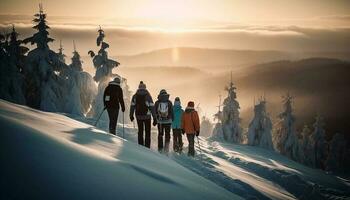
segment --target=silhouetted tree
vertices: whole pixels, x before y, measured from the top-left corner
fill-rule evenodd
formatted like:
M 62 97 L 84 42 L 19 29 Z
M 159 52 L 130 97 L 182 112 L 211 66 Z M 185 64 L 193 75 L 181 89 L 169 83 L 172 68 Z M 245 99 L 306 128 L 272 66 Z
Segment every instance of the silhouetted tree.
M 310 137 L 310 143 L 312 147 L 313 151 L 313 155 L 311 155 L 312 166 L 318 168 L 325 169 L 325 162 L 327 158 L 328 145 L 326 140 L 325 137 L 324 122 L 322 117 L 318 115 L 315 120 L 315 123 L 313 124 L 314 130 L 311 136 Z
M 113 75 L 112 73 L 112 69 L 118 66 L 120 64 L 116 61 L 108 58 L 108 53 L 105 49 L 109 48 L 109 44 L 104 41 L 105 35 L 105 34 L 104 30 L 100 27 L 98 31 L 98 34 L 96 42 L 97 44 L 100 48 L 97 55 L 91 50 L 88 53 L 91 57 L 93 59 L 93 63 L 96 70 L 95 75 L 93 78 L 98 84 L 98 90 L 96 98 L 93 103 L 92 109 L 90 110 L 89 115 L 95 117 L 103 110 L 103 93 L 106 87 L 113 76 L 120 76 L 118 75 Z M 102 118 L 105 119 L 107 118 L 107 115 L 103 115 Z
M 342 172 L 342 173 L 346 172 L 346 168 L 345 163 L 348 158 L 346 154 L 347 152 L 347 142 L 343 133 L 336 133 L 330 142 L 329 148 L 329 152 L 328 157 L 326 163 L 326 170 L 336 172 Z
M 22 41 L 18 39 L 18 35 L 19 35 L 16 31 L 14 26 L 12 26 L 12 31 L 8 34 L 0 35 L 0 98 L 13 102 L 21 104 L 25 104 L 25 99 L 24 95 L 23 86 L 24 79 L 23 74 L 20 73 L 24 71 L 23 70 L 25 57 L 25 54 L 29 49 L 21 45 Z
M 28 53 L 24 70 L 25 77 L 26 95 L 27 104 L 32 107 L 48 111 L 62 111 L 64 104 L 64 96 L 65 80 L 60 77 L 58 72 L 62 71 L 66 65 L 60 61 L 58 54 L 51 50 L 50 49 L 48 43 L 55 41 L 49 37 L 48 27 L 46 19 L 46 15 L 43 10 L 42 4 L 39 4 L 39 12 L 34 15 L 33 21 L 35 24 L 32 28 L 38 31 L 32 36 L 24 40 L 25 43 L 31 43 L 32 45 L 36 44 L 36 48 L 32 50 Z

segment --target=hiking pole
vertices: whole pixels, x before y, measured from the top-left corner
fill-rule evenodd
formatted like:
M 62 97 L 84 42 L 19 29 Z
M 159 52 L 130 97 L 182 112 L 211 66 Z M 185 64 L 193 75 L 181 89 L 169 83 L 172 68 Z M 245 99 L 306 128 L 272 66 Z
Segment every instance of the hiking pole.
M 122 136 L 124 140 L 124 111 L 123 113 L 123 133 Z
M 106 108 L 104 108 L 100 114 L 99 115 L 99 116 L 94 124 L 94 126 L 96 126 L 101 117 L 103 113 Z

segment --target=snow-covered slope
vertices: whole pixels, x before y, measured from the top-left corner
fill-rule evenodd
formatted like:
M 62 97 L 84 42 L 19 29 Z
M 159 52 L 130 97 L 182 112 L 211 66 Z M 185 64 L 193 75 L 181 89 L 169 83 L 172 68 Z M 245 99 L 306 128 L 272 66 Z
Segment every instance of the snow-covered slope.
M 131 124 L 125 126 L 125 137 L 128 141 L 108 134 L 89 125 L 72 119 L 60 114 L 48 113 L 13 104 L 0 100 L 0 157 L 1 163 L 0 178 L 0 199 L 27 199 L 31 197 L 35 199 L 143 199 L 300 199 L 350 199 L 350 184 L 349 180 L 315 169 L 303 166 L 277 153 L 265 149 L 249 146 L 223 143 L 200 137 L 200 149 L 196 141 L 197 156 L 191 159 L 184 154 L 171 153 L 167 156 L 159 154 L 156 150 L 157 136 L 154 129 L 152 135 L 152 150 L 137 146 L 136 131 Z M 107 122 L 101 121 L 98 126 L 103 129 L 107 129 Z M 81 121 L 93 123 L 93 119 L 77 118 Z M 119 123 L 118 132 L 122 136 L 122 127 Z M 187 144 L 184 138 L 185 145 L 184 152 L 187 152 Z
M 238 145 L 227 143 L 222 143 L 201 138 L 201 150 L 197 149 L 199 153 L 197 162 L 191 159 L 185 159 L 180 156 L 173 156 L 174 160 L 186 167 L 203 176 L 232 192 L 244 198 L 263 199 L 313 199 L 317 200 L 324 199 L 350 199 L 350 185 L 348 180 L 332 175 L 320 170 L 307 167 L 293 161 L 277 153 L 261 148 L 244 145 Z
M 318 200 L 325 199 L 350 199 L 350 181 L 318 169 L 313 169 L 297 163 L 278 153 L 257 147 L 220 142 L 214 141 L 200 137 L 200 143 L 201 147 L 200 149 L 196 140 L 196 144 L 197 155 L 194 159 L 186 156 L 187 148 L 187 143 L 185 138 L 183 139 L 185 143 L 184 154 L 180 155 L 171 152 L 168 157 L 185 167 L 202 176 L 233 193 L 246 199 L 314 199 Z M 136 130 L 133 129 L 132 125 L 126 125 L 124 137 L 128 140 L 137 143 Z M 151 148 L 157 152 L 157 136 L 156 129 L 153 128 Z M 98 125 L 101 129 L 107 129 L 109 123 L 105 121 L 101 121 Z M 118 133 L 122 136 L 122 124 L 119 124 Z M 87 119 L 79 119 L 92 124 L 94 121 Z
M 20 106 L 0 100 L 0 128 L 1 132 L 0 145 L 0 154 L 1 166 L 0 175 L 1 179 L 0 184 L 0 199 L 182 199 L 239 199 L 240 197 L 224 189 L 187 169 L 165 156 L 96 129 L 91 126 L 59 114 L 50 113 L 38 111 L 24 106 Z

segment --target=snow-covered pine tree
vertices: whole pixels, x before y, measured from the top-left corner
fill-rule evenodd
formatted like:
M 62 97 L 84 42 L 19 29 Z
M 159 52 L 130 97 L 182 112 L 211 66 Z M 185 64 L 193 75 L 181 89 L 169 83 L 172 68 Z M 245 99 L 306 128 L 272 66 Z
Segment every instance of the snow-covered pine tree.
M 49 49 L 48 43 L 54 41 L 54 39 L 50 38 L 49 35 L 48 29 L 50 28 L 47 24 L 46 18 L 46 14 L 44 13 L 42 4 L 40 2 L 39 7 L 39 12 L 34 15 L 35 19 L 34 17 L 33 22 L 37 24 L 32 27 L 32 28 L 37 30 L 39 32 L 37 32 L 31 37 L 25 39 L 24 41 L 25 43 L 29 43 L 30 41 L 31 45 L 32 45 L 36 44 L 38 49 Z
M 126 78 L 121 78 L 121 87 L 123 91 L 124 102 L 125 104 L 125 109 L 126 109 L 124 113 L 129 113 L 130 109 L 131 98 L 132 96 L 132 91 L 131 91 Z M 129 123 L 131 122 L 129 118 L 130 117 L 125 116 L 124 117 L 124 123 Z M 123 117 L 118 117 L 118 121 L 119 123 L 123 123 Z M 119 116 L 122 116 L 123 114 L 120 108 L 119 112 Z
M 22 42 L 27 43 L 36 44 L 36 48 L 32 50 L 28 53 L 24 69 L 26 92 L 26 96 L 27 104 L 32 107 L 47 111 L 54 111 L 52 112 L 62 111 L 64 106 L 65 88 L 65 80 L 59 76 L 59 73 L 65 64 L 60 61 L 57 54 L 54 51 L 50 50 L 48 43 L 55 41 L 49 37 L 48 27 L 46 19 L 46 15 L 43 10 L 42 4 L 39 4 L 39 12 L 35 15 L 33 21 L 35 24 L 32 28 L 38 31 L 31 37 L 27 38 Z
M 25 54 L 29 49 L 21 45 L 22 41 L 17 39 L 19 34 L 16 31 L 14 26 L 12 26 L 12 30 L 10 34 L 0 35 L 0 98 L 16 103 L 21 104 L 25 104 L 24 90 L 23 89 L 24 77 L 22 73 L 23 71 L 24 62 L 25 58 Z
M 300 145 L 299 152 L 300 150 L 299 156 L 300 154 L 299 162 L 300 162 L 308 166 L 312 166 L 312 155 L 314 154 L 313 149 L 310 142 L 310 138 L 311 132 L 310 128 L 306 125 L 304 125 L 301 135 L 301 138 L 299 144 Z
M 109 48 L 109 44 L 104 41 L 105 35 L 105 34 L 104 30 L 100 27 L 98 31 L 98 36 L 96 42 L 97 44 L 100 48 L 97 55 L 91 50 L 88 53 L 91 57 L 93 59 L 93 63 L 96 70 L 95 74 L 94 79 L 98 84 L 98 90 L 97 95 L 93 103 L 93 105 L 88 115 L 96 118 L 103 109 L 104 108 L 103 101 L 103 95 L 104 91 L 112 77 L 115 76 L 120 76 L 118 75 L 113 75 L 111 70 L 119 65 L 117 61 L 109 59 L 108 56 L 106 49 Z M 107 119 L 107 114 L 106 114 L 102 116 L 103 119 Z
M 24 63 L 26 57 L 25 55 L 29 50 L 27 47 L 23 46 L 22 45 L 22 40 L 19 40 L 18 37 L 19 33 L 15 30 L 15 26 L 13 24 L 12 29 L 12 30 L 10 34 L 10 39 L 8 49 L 7 51 L 10 58 L 10 62 L 14 64 L 15 64 L 18 69 L 19 73 L 23 71 Z
M 272 141 L 272 123 L 266 111 L 266 100 L 262 98 L 261 98 L 259 102 L 259 103 L 254 106 L 254 117 L 250 124 L 249 123 L 248 136 L 248 144 L 253 146 L 257 146 L 271 150 L 273 150 L 274 149 Z
M 222 122 L 222 116 L 221 105 L 222 107 L 221 100 L 221 95 L 219 95 L 219 103 L 217 107 L 218 107 L 218 112 L 214 114 L 214 121 L 217 120 L 217 122 L 216 122 L 212 133 L 211 138 L 215 140 L 223 140 Z
M 278 122 L 277 129 L 274 135 L 274 141 L 276 148 L 281 154 L 286 156 L 294 160 L 298 160 L 299 158 L 299 144 L 296 131 L 295 128 L 295 118 L 293 114 L 292 103 L 293 97 L 288 93 L 287 95 L 282 97 L 283 99 L 283 104 L 284 110 L 283 112 L 279 114 L 280 121 Z
M 213 129 L 213 125 L 210 121 L 206 116 L 203 116 L 201 120 L 201 125 L 200 123 L 201 130 L 200 132 L 201 136 L 208 137 L 210 137 L 212 135 Z
M 71 59 L 71 62 L 70 67 L 76 71 L 83 71 L 82 64 L 81 56 L 80 55 L 76 49 L 76 45 L 74 39 L 73 42 L 73 55 Z
M 343 173 L 346 169 L 345 164 L 346 159 L 349 159 L 346 157 L 347 149 L 347 142 L 343 133 L 336 133 L 333 137 L 330 143 L 329 148 L 329 152 L 328 157 L 326 163 L 326 170 L 328 171 L 339 172 Z
M 327 158 L 328 146 L 327 142 L 325 138 L 324 122 L 322 117 L 318 115 L 317 114 L 315 121 L 314 125 L 313 123 L 314 130 L 311 136 L 310 137 L 310 143 L 312 147 L 313 151 L 313 154 L 311 158 L 312 166 L 316 168 L 326 169 L 325 168 L 325 162 Z
M 67 81 L 67 86 L 66 91 L 69 93 L 66 97 L 64 110 L 65 112 L 77 115 L 83 115 L 89 111 L 91 104 L 95 97 L 97 92 L 96 85 L 92 77 L 89 73 L 83 71 L 82 64 L 82 60 L 81 62 L 80 56 L 76 49 L 75 43 L 73 40 L 73 49 L 74 47 L 73 56 L 71 59 L 72 63 L 63 70 L 61 74 Z
M 91 50 L 89 52 L 90 55 L 93 59 L 93 63 L 96 70 L 95 77 L 94 75 L 94 80 L 99 83 L 102 82 L 107 78 L 109 82 L 110 77 L 112 77 L 112 69 L 116 67 L 120 64 L 116 61 L 108 58 L 108 53 L 105 49 L 109 48 L 109 44 L 104 41 L 105 35 L 105 34 L 104 30 L 100 27 L 98 31 L 97 44 L 100 48 L 97 55 Z
M 225 141 L 236 143 L 241 143 L 243 139 L 242 130 L 241 126 L 240 125 L 239 109 L 240 109 L 239 103 L 236 98 L 237 98 L 236 93 L 236 87 L 234 87 L 234 85 L 232 81 L 232 71 L 231 74 L 231 81 L 229 85 L 226 89 L 228 93 L 228 97 L 224 99 L 223 106 L 222 126 L 223 128 L 223 137 Z
M 59 50 L 58 54 L 58 58 L 60 62 L 65 63 L 65 58 L 66 56 L 63 52 L 64 49 L 63 48 L 62 42 L 60 39 L 60 48 L 57 50 Z

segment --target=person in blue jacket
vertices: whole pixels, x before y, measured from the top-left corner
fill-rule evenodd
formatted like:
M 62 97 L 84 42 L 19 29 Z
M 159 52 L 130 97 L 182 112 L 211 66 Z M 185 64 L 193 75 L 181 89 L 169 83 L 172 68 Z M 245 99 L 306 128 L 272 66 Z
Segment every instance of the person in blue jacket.
M 182 135 L 183 133 L 181 124 L 182 118 L 183 113 L 184 111 L 181 106 L 181 102 L 179 97 L 176 97 L 174 103 L 173 108 L 173 112 L 174 118 L 172 123 L 173 135 L 173 148 L 175 152 L 181 153 L 182 151 L 183 144 L 182 139 Z

